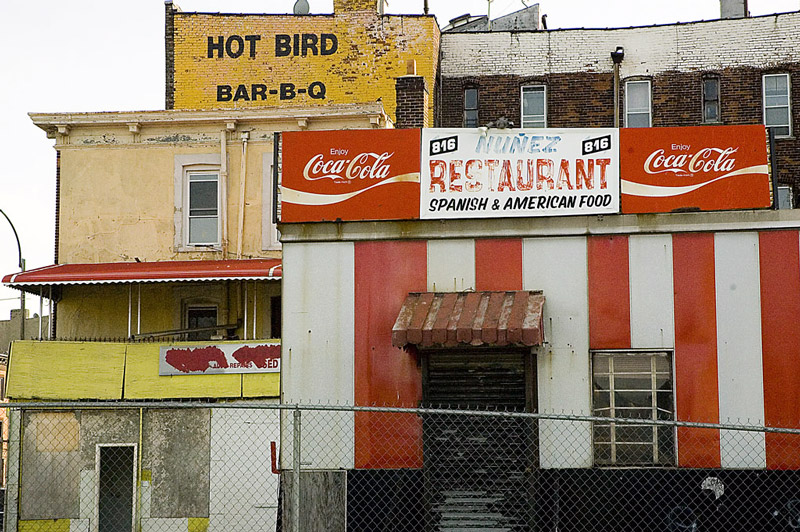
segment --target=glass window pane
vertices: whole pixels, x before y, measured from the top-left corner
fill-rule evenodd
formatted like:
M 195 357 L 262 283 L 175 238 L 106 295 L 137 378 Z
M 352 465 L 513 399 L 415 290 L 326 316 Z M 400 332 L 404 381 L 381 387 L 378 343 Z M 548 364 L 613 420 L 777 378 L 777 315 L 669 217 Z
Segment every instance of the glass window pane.
M 610 357 L 606 355 L 595 355 L 593 359 L 593 370 L 595 374 L 600 373 L 608 373 L 609 369 L 609 361 Z
M 767 95 L 784 94 L 788 93 L 788 75 L 769 75 L 765 77 L 765 92 Z
M 646 391 L 644 392 L 617 392 L 614 394 L 615 400 L 615 407 L 619 408 L 622 407 L 639 407 L 652 408 L 652 393 Z
M 789 113 L 788 108 L 784 107 L 777 108 L 768 108 L 765 110 L 766 124 L 767 126 L 778 125 L 788 125 Z
M 544 87 L 525 87 L 523 90 L 523 115 L 543 115 L 545 111 L 545 96 Z
M 627 127 L 650 127 L 649 118 L 649 114 L 641 113 L 635 114 L 628 114 Z
M 706 102 L 705 106 L 704 119 L 707 121 L 718 121 L 719 119 L 718 106 L 716 102 Z
M 706 100 L 718 100 L 719 96 L 719 80 L 714 78 L 704 79 L 704 96 Z
M 217 181 L 191 181 L 189 185 L 189 207 L 190 211 L 196 209 L 206 209 L 214 211 L 210 214 L 215 214 L 217 207 Z
M 464 93 L 464 109 L 477 109 L 478 103 L 478 93 L 477 89 L 466 89 Z
M 466 110 L 465 113 L 465 122 L 464 127 L 478 127 L 478 114 L 477 110 Z
M 765 103 L 766 107 L 775 107 L 788 106 L 788 95 L 784 94 L 780 95 L 767 95 L 765 99 Z
M 627 108 L 632 111 L 640 111 L 649 110 L 650 100 L 650 90 L 649 82 L 629 82 L 626 86 L 627 104 Z
M 218 221 L 217 217 L 205 217 L 201 218 L 189 218 L 189 244 L 212 244 L 217 242 L 218 238 Z
M 647 445 L 625 444 L 617 445 L 617 463 L 636 464 L 644 464 L 653 462 L 653 444 L 651 443 Z
M 595 391 L 593 395 L 593 406 L 596 412 L 598 409 L 609 408 L 610 406 L 610 394 L 606 392 L 601 392 Z M 597 390 L 597 387 L 594 388 Z
M 622 426 L 618 424 L 616 427 L 616 442 L 632 442 L 653 443 L 653 428 L 649 426 L 633 425 L 635 426 Z

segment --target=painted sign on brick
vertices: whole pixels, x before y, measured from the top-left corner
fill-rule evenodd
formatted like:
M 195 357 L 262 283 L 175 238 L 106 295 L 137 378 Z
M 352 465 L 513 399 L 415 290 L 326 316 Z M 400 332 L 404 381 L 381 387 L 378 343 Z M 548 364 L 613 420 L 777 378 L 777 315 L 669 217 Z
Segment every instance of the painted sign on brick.
M 438 54 L 438 31 L 434 16 L 380 16 L 374 11 L 344 12 L 331 15 L 308 15 L 304 16 L 255 14 L 241 15 L 174 12 L 173 66 L 174 107 L 178 109 L 247 108 L 271 106 L 287 107 L 382 102 L 388 115 L 395 117 L 395 79 L 407 74 L 407 63 L 414 60 L 418 75 L 425 78 L 429 91 L 433 88 Z M 432 118 L 432 107 L 427 114 Z
M 650 213 L 683 210 L 719 210 L 765 208 L 771 206 L 769 170 L 765 127 L 760 125 L 666 128 L 629 128 L 620 130 L 621 152 L 621 172 L 622 212 L 627 213 Z
M 282 171 L 281 222 L 380 220 L 413 219 L 419 216 L 420 130 L 415 129 L 366 130 L 287 132 L 282 135 L 283 149 Z
M 160 346 L 159 375 L 200 375 L 238 373 L 279 373 L 281 345 L 276 342 L 266 343 L 206 344 L 171 346 Z
M 619 212 L 619 142 L 618 129 L 540 129 L 490 130 L 483 132 L 478 129 L 423 129 L 420 219 L 430 219 L 526 217 L 614 213 Z

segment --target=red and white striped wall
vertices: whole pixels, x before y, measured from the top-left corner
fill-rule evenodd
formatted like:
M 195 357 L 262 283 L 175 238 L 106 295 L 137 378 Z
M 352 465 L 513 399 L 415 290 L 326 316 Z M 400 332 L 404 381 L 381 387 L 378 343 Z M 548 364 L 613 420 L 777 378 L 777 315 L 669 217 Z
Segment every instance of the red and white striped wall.
M 545 297 L 545 336 L 548 343 L 537 351 L 539 411 L 587 414 L 591 412 L 590 349 L 671 349 L 674 354 L 675 409 L 678 420 L 800 427 L 800 236 L 797 230 L 727 232 L 485 239 L 463 239 L 285 243 L 283 290 L 284 318 L 282 390 L 284 401 L 416 405 L 421 397 L 421 373 L 414 355 L 391 346 L 391 328 L 408 291 L 543 290 Z M 683 467 L 800 468 L 800 442 L 793 437 L 683 429 L 678 431 L 678 461 Z M 420 425 L 358 415 L 336 420 L 344 453 L 313 458 L 313 467 L 417 467 L 421 463 Z M 584 467 L 592 464 L 591 429 L 587 426 L 574 425 L 569 453 L 563 453 L 564 425 L 541 423 L 539 432 L 542 467 Z M 397 432 L 390 438 L 375 436 L 388 425 Z

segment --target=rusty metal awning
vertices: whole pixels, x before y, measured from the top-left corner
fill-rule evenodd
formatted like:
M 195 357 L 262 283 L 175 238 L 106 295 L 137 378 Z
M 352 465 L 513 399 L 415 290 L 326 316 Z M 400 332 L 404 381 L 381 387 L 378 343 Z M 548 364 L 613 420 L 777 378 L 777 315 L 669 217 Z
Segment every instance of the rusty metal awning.
M 541 291 L 486 291 L 442 293 L 426 292 L 410 293 L 404 302 L 392 330 L 392 345 L 400 347 L 411 344 L 423 347 L 468 345 L 475 346 L 501 346 L 510 345 L 531 346 L 540 345 L 543 341 L 543 323 L 542 310 L 545 298 Z

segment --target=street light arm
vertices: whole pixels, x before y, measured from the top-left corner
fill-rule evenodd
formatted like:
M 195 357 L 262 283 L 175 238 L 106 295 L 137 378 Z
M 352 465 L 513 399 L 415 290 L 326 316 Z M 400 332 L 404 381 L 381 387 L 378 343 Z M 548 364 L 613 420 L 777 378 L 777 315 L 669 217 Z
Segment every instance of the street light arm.
M 24 265 L 21 252 L 21 246 L 18 234 L 13 224 L 10 219 L 2 209 L 0 209 L 0 214 L 3 215 L 10 225 L 15 236 L 18 248 L 19 267 L 24 270 Z

